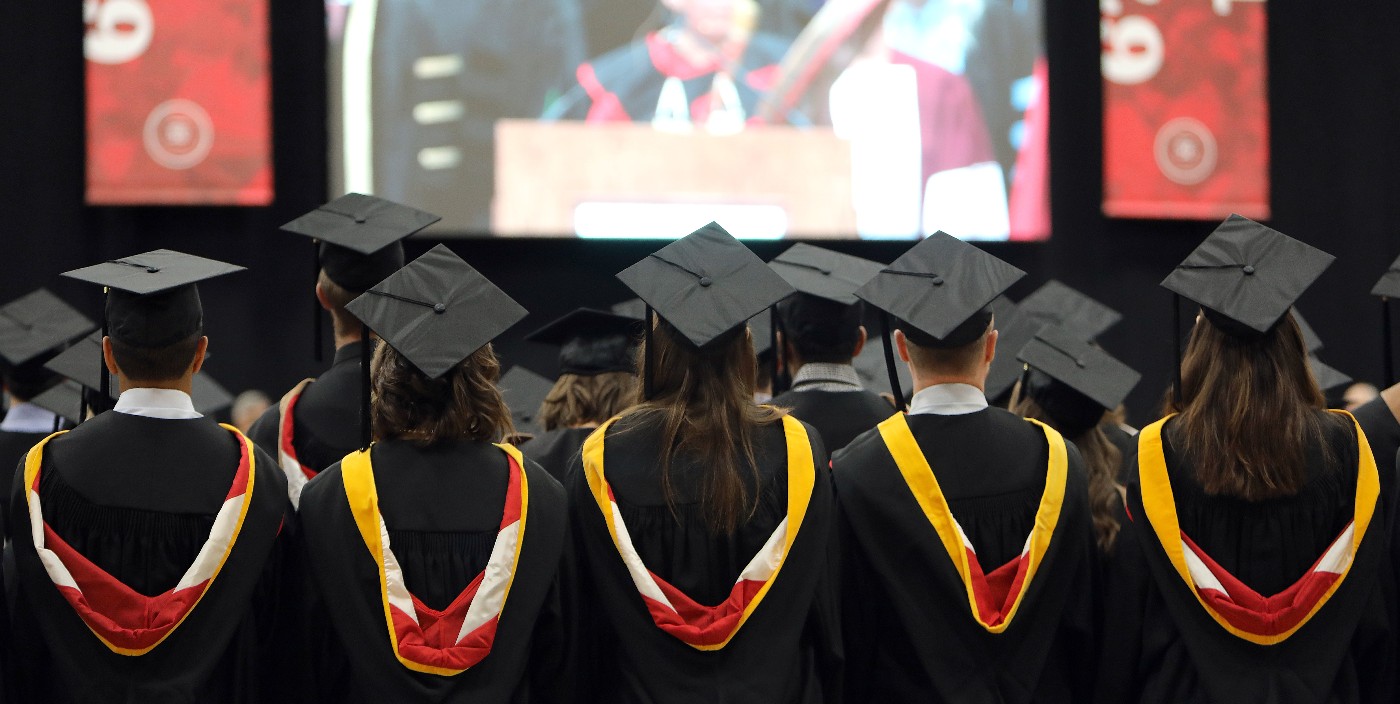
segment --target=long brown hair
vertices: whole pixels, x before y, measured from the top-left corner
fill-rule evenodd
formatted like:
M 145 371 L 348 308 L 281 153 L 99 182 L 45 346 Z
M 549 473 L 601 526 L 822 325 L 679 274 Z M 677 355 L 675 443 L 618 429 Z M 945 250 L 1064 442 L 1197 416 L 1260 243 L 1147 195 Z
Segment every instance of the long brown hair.
M 1122 452 L 1109 440 L 1100 423 L 1074 437 L 1069 438 L 1079 450 L 1085 462 L 1088 478 L 1088 496 L 1097 545 L 1102 552 L 1107 553 L 1111 551 L 1121 526 L 1115 515 L 1115 509 L 1121 502 L 1116 483 L 1116 476 L 1122 462 Z M 1012 411 L 1024 417 L 1039 420 L 1055 428 L 1055 423 L 1038 403 L 1028 394 L 1017 394 L 1021 397 L 1015 402 Z
M 1181 414 L 1170 426 L 1170 440 L 1188 456 L 1198 481 L 1208 494 L 1232 496 L 1252 501 L 1296 494 L 1307 481 L 1307 452 L 1310 447 L 1321 448 L 1330 465 L 1334 455 L 1325 439 L 1325 426 L 1334 420 L 1325 411 L 1325 399 L 1309 369 L 1302 335 L 1290 312 L 1268 332 L 1251 340 L 1228 334 L 1203 315 L 1198 318 L 1183 356 L 1181 400 L 1168 396 L 1166 410 Z
M 741 331 L 700 350 L 684 341 L 679 332 L 663 320 L 657 323 L 652 338 L 653 399 L 641 399 L 625 416 L 657 416 L 662 422 L 662 448 L 674 448 L 661 459 L 661 487 L 674 513 L 675 493 L 670 473 L 673 455 L 682 454 L 701 459 L 706 469 L 699 499 L 708 526 L 715 534 L 730 534 L 757 509 L 757 497 L 751 494 L 748 484 L 759 485 L 753 442 L 756 428 L 781 420 L 783 411 L 753 403 L 756 363 L 749 336 Z M 644 344 L 639 352 L 638 368 L 642 368 L 648 350 Z
M 430 379 L 389 345 L 381 343 L 375 353 L 371 366 L 372 403 L 371 414 L 374 437 L 379 440 L 400 438 L 424 446 L 454 440 L 499 441 L 514 432 L 510 412 L 495 384 L 501 368 L 490 344 L 485 345 L 439 378 Z
M 606 372 L 592 375 L 562 374 L 543 401 L 539 410 L 539 418 L 546 431 L 562 428 L 599 424 L 620 413 L 634 403 L 637 392 L 636 376 L 629 372 Z

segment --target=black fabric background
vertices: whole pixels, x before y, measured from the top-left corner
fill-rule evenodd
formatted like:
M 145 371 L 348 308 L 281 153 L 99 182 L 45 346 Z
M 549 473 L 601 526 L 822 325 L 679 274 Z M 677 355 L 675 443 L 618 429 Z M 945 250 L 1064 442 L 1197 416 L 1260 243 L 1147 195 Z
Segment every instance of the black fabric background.
M 6 301 L 44 284 L 93 315 L 99 311 L 99 292 L 58 279 L 57 273 L 99 260 L 167 246 L 246 265 L 252 270 L 203 287 L 213 359 L 207 369 L 231 390 L 261 387 L 275 397 L 318 368 L 309 355 L 312 250 L 302 239 L 277 232 L 276 226 L 327 199 L 324 17 L 319 2 L 271 3 L 276 204 L 267 208 L 157 207 L 84 207 L 84 118 L 81 2 L 0 2 L 0 299 Z M 1400 139 L 1391 131 L 1400 121 L 1400 56 L 1392 42 L 1400 5 L 1365 3 L 1270 3 L 1269 33 L 1274 227 L 1337 255 L 1338 261 L 1299 304 L 1326 343 L 1323 360 L 1357 377 L 1375 379 L 1381 374 L 1379 306 L 1366 292 L 1399 250 Z M 1127 319 L 1101 339 L 1107 348 L 1145 373 L 1129 402 L 1133 423 L 1149 422 L 1171 375 L 1170 295 L 1156 285 L 1213 226 L 1205 222 L 1108 220 L 1101 215 L 1101 97 L 1096 3 L 1047 0 L 1051 87 L 1054 238 L 1048 245 L 992 245 L 988 250 L 1031 273 L 1009 293 L 1019 299 L 1052 276 L 1118 307 Z M 522 334 L 579 304 L 602 305 L 627 297 L 612 275 L 656 248 L 656 243 L 454 240 L 449 245 L 529 309 L 532 316 L 500 339 L 507 361 L 554 374 L 554 349 L 521 342 Z M 887 262 L 903 251 L 905 244 L 847 242 L 831 248 Z M 435 242 L 411 239 L 407 256 L 418 256 Z M 786 245 L 755 244 L 758 254 L 771 258 Z

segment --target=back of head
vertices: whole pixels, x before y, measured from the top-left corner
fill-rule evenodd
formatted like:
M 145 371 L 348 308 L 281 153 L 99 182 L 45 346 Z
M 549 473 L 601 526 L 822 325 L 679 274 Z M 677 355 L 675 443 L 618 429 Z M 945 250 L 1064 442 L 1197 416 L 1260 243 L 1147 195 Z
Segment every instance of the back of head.
M 745 328 L 741 327 L 700 349 L 689 343 L 673 326 L 661 319 L 652 334 L 653 395 L 627 413 L 659 417 L 662 429 L 662 447 L 674 447 L 675 453 L 702 460 L 708 469 L 700 490 L 700 502 L 710 528 L 718 534 L 731 534 L 753 511 L 757 503 L 748 486 L 758 484 L 753 438 L 758 427 L 778 421 L 783 416 L 778 410 L 753 403 L 756 369 L 755 356 Z M 661 480 L 668 502 L 675 502 L 670 476 L 671 454 L 663 458 Z M 649 353 L 644 346 L 639 355 Z
M 1307 480 L 1307 449 L 1318 446 L 1329 460 L 1333 456 L 1325 439 L 1325 400 L 1309 370 L 1301 332 L 1290 313 L 1265 333 L 1247 336 L 1228 332 L 1203 315 L 1194 327 L 1182 361 L 1180 401 L 1169 399 L 1167 408 L 1180 414 L 1172 426 L 1172 441 L 1189 456 L 1197 478 L 1207 493 L 1233 496 L 1252 501 L 1296 494 Z
M 400 439 L 427 446 L 460 440 L 499 441 L 513 432 L 511 415 L 495 384 L 500 374 L 500 365 L 490 344 L 486 344 L 438 378 L 430 378 L 389 345 L 380 343 L 371 365 L 372 404 L 371 413 L 374 436 L 378 440 Z
M 778 304 L 777 308 L 785 340 L 793 347 L 803 362 L 849 364 L 855 354 L 860 338 L 861 308 L 859 304 L 849 305 L 805 293 L 799 293 Z
M 114 289 L 108 294 L 106 308 L 112 354 L 117 366 L 128 379 L 139 382 L 168 382 L 181 379 L 191 371 L 203 334 L 203 311 L 197 287 L 191 284 L 152 295 L 137 295 Z
M 960 343 L 953 346 L 943 344 L 905 323 L 900 325 L 900 329 L 905 332 L 911 365 L 926 377 L 973 377 L 978 374 L 984 362 L 987 337 L 993 330 L 992 321 L 989 317 L 974 320 L 974 324 L 982 326 L 980 334 L 959 332 L 956 337 L 949 337 Z M 962 341 L 972 335 L 971 341 Z
M 636 376 L 629 372 L 605 372 L 587 375 L 566 373 L 560 376 L 541 405 L 539 417 L 545 430 L 594 425 L 600 424 L 627 409 L 635 400 L 637 393 Z
M 6 391 L 17 401 L 29 401 L 60 381 L 60 377 L 44 368 L 44 364 L 55 355 L 53 351 L 18 365 L 11 365 L 0 363 L 0 378 Z

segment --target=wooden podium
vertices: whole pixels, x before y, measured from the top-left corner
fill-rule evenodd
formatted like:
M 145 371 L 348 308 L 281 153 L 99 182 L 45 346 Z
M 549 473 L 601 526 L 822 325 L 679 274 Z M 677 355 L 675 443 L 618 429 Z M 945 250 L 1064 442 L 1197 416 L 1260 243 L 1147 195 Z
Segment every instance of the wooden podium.
M 747 205 L 780 207 L 786 217 L 786 236 L 804 238 L 849 238 L 857 231 L 852 203 L 851 146 L 827 128 L 796 128 L 788 126 L 751 126 L 736 134 L 716 135 L 699 128 L 687 133 L 662 132 L 645 123 L 544 122 L 529 120 L 501 120 L 495 127 L 495 188 L 492 229 L 497 235 L 550 237 L 571 236 L 577 231 L 575 214 L 580 205 L 603 203 L 628 204 Z

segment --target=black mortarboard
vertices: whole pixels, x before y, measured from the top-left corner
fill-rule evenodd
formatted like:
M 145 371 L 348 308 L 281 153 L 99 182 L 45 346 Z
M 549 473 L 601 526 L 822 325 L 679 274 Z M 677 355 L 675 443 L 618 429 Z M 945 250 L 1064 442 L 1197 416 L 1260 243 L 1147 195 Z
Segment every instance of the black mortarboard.
M 156 348 L 168 346 L 201 332 L 203 328 L 203 312 L 196 283 L 243 270 L 240 266 L 169 250 L 156 250 L 67 272 L 63 276 L 101 285 L 109 289 L 106 305 L 105 334 L 122 343 L 141 348 Z
M 101 372 L 92 362 L 102 358 L 101 336 L 96 334 L 85 336 L 47 362 L 44 368 L 94 390 L 99 389 L 101 382 Z M 115 392 L 110 395 L 115 398 Z
M 983 333 L 991 317 L 990 303 L 1024 275 L 1023 271 L 977 248 L 943 232 L 937 232 L 913 247 L 878 274 L 856 292 L 857 297 L 888 313 L 912 328 L 903 330 L 916 344 L 934 347 L 957 347 L 971 342 Z
M 559 347 L 560 374 L 590 375 L 611 372 L 635 372 L 635 336 L 640 327 L 640 319 L 587 308 L 578 308 L 526 336 L 525 340 Z
M 49 411 L 76 424 L 82 422 L 85 409 L 84 387 L 76 382 L 69 380 L 64 380 L 31 399 L 30 403 Z
M 319 257 L 320 265 L 333 282 L 355 293 L 362 293 L 404 266 L 404 254 L 400 241 L 439 221 L 439 216 L 376 197 L 352 193 L 336 199 L 282 226 L 282 230 L 320 240 Z
M 1295 308 L 1291 310 L 1293 317 L 1299 328 L 1304 342 L 1305 348 L 1310 354 L 1321 350 L 1325 345 L 1312 327 L 1308 324 L 1300 312 Z
M 438 378 L 525 317 L 528 312 L 485 277 L 443 245 L 439 245 L 352 301 L 346 308 L 429 378 Z
M 555 384 L 550 380 L 521 366 L 515 366 L 505 372 L 500 379 L 499 385 L 503 399 L 511 412 L 516 431 L 523 434 L 538 435 L 544 431 L 537 418 L 541 405 Z
M 882 338 L 871 338 L 859 354 L 854 358 L 853 365 L 862 384 L 866 389 L 879 393 L 886 392 L 894 394 L 887 371 Z M 912 389 L 912 375 L 907 365 L 898 363 L 896 367 L 902 394 Z M 898 399 L 902 403 L 904 399 Z
M 1390 309 L 1390 299 L 1400 297 L 1400 259 L 1396 259 L 1371 290 L 1371 295 L 1381 298 L 1382 306 L 1383 363 L 1385 382 L 1387 387 L 1394 383 L 1394 372 L 1392 320 Z
M 995 327 L 998 332 L 997 350 L 986 380 L 985 393 L 989 401 L 1001 401 L 1013 388 L 1016 382 L 1022 375 L 1024 364 L 1016 357 L 1045 324 L 1033 317 L 1022 312 L 1019 306 L 1002 295 L 991 303 L 995 319 Z
M 1091 341 L 1120 321 L 1122 317 L 1120 313 L 1087 295 L 1057 280 L 1050 280 L 1017 304 L 1021 312 L 1042 324 L 1051 324 L 1073 332 L 1084 341 Z
M 889 336 L 892 315 L 912 343 L 927 347 L 953 348 L 971 343 L 984 333 L 992 317 L 991 302 L 1025 275 L 1023 271 L 965 242 L 940 231 L 918 243 L 880 272 L 856 292 L 856 296 L 888 314 L 884 321 L 886 359 L 892 387 L 897 387 L 897 369 Z
M 757 358 L 772 350 L 773 332 L 771 316 L 765 313 L 753 317 L 748 322 L 751 333 L 753 346 Z
M 1319 387 L 1324 393 L 1349 384 L 1353 381 L 1352 377 L 1339 370 L 1323 363 L 1316 355 L 1308 354 L 1308 365 Z
M 1268 332 L 1289 310 L 1300 296 L 1334 260 L 1333 256 L 1244 217 L 1232 215 L 1213 232 L 1162 282 L 1162 286 L 1201 305 L 1210 321 L 1232 335 L 1250 337 Z
M 703 347 L 741 326 L 752 317 L 793 293 L 794 289 L 745 246 L 714 222 L 666 246 L 618 274 L 618 278 L 694 346 Z
M 797 291 L 851 306 L 858 302 L 854 292 L 876 275 L 884 267 L 879 263 L 806 244 L 799 243 L 788 249 L 770 262 L 769 266 Z
M 13 367 L 19 367 L 68 342 L 95 329 L 95 324 L 56 296 L 44 289 L 39 289 L 0 307 L 0 360 Z
M 225 388 L 210 375 L 202 371 L 193 375 L 191 396 L 195 410 L 202 415 L 212 415 L 227 409 L 232 405 L 234 398 Z
M 1142 375 L 1100 348 L 1079 339 L 1079 330 L 1048 326 L 1039 331 L 1017 356 L 1021 361 L 1096 403 L 1097 416 L 1101 416 L 1103 411 L 1117 408 L 1137 384 Z

